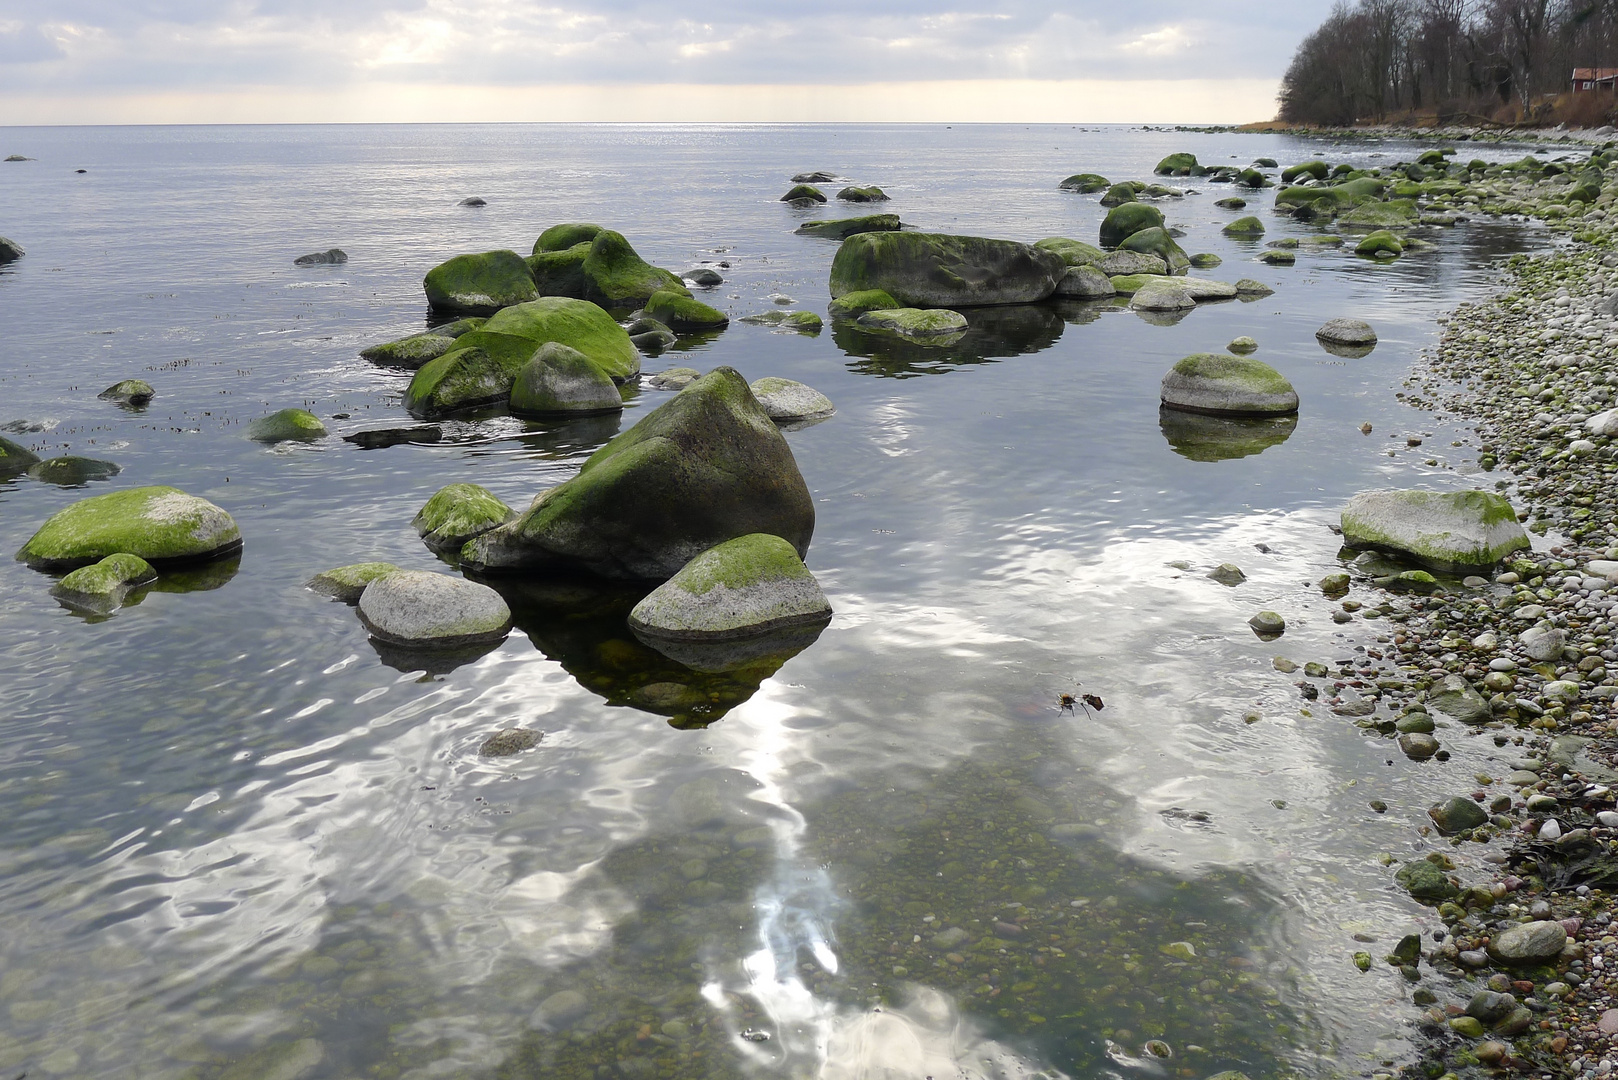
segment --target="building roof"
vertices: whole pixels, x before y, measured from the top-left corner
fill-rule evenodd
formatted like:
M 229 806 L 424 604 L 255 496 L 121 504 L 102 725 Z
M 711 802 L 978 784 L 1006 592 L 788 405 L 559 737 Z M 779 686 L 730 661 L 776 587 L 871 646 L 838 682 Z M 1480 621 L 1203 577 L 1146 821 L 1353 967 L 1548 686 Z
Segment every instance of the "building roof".
M 1572 76 L 1573 81 L 1603 81 L 1618 80 L 1618 68 L 1574 68 Z

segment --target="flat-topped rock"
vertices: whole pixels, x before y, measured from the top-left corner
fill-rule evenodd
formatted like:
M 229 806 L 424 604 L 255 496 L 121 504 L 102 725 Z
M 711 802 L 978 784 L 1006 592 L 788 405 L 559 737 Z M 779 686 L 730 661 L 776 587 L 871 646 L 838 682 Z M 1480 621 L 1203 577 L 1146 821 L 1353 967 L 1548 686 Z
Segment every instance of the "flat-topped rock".
M 811 573 L 806 569 L 793 545 L 772 534 L 751 534 L 732 539 L 694 557 L 686 566 L 634 607 L 628 622 L 636 634 L 679 641 L 724 641 L 790 627 L 824 622 L 832 616 L 831 606 Z
M 1152 312 L 1170 312 L 1193 308 L 1196 302 L 1189 291 L 1175 283 L 1174 279 L 1164 278 L 1150 281 L 1140 287 L 1131 297 L 1129 305 L 1131 309 Z
M 749 387 L 767 415 L 778 424 L 829 417 L 836 411 L 833 403 L 821 392 L 800 382 L 779 377 L 766 377 L 754 381 Z
M 1530 543 L 1510 504 L 1500 495 L 1482 491 L 1435 492 L 1416 490 L 1365 491 L 1353 497 L 1341 513 L 1343 541 L 1349 547 L 1400 552 L 1429 568 L 1453 572 L 1486 570 L 1516 551 L 1529 549 Z
M 412 525 L 429 549 L 442 552 L 458 552 L 468 541 L 512 520 L 516 515 L 512 509 L 491 492 L 479 485 L 468 483 L 455 483 L 443 487 L 428 500 L 413 518 Z
M 898 308 L 889 310 L 868 311 L 857 319 L 861 326 L 874 329 L 890 331 L 904 336 L 921 338 L 960 333 L 967 329 L 967 320 L 960 313 L 945 309 Z
M 1288 380 L 1272 367 L 1255 359 L 1227 354 L 1203 353 L 1184 358 L 1165 374 L 1161 387 L 1161 404 L 1171 409 L 1217 416 L 1264 417 L 1295 413 L 1300 405 L 1298 395 Z
M 836 240 L 842 240 L 859 233 L 899 231 L 903 226 L 897 214 L 876 214 L 853 218 L 806 222 L 802 224 L 794 231 L 798 234 Z
M 400 571 L 377 578 L 365 588 L 358 602 L 358 617 L 373 637 L 386 644 L 409 649 L 447 649 L 498 642 L 506 637 L 513 625 L 510 610 L 499 594 L 488 586 L 444 574 L 415 571 Z
M 510 305 L 535 300 L 539 295 L 528 267 L 521 257 L 508 249 L 456 256 L 430 270 L 424 278 L 424 289 L 428 302 L 434 310 L 454 314 L 488 315 Z
M 1032 303 L 1048 298 L 1067 269 L 1063 258 L 1049 251 L 1010 240 L 916 232 L 859 233 L 844 240 L 833 261 L 829 287 L 833 299 L 858 291 L 881 289 L 906 306 L 924 308 Z
M 1104 256 L 1096 266 L 1104 274 L 1110 277 L 1114 276 L 1143 274 L 1158 275 L 1165 275 L 1169 272 L 1167 264 L 1159 255 L 1125 250 L 1116 250 Z
M 1093 265 L 1071 266 L 1058 284 L 1053 296 L 1063 299 L 1100 299 L 1117 295 L 1117 290 L 1109 276 Z
M 1350 346 L 1363 346 L 1376 344 L 1378 340 L 1376 333 L 1369 323 L 1360 320 L 1345 318 L 1335 318 L 1328 321 L 1316 331 L 1316 336 L 1319 340 L 1332 344 Z
M 241 533 L 229 514 L 214 504 L 171 487 L 153 486 L 112 492 L 83 499 L 54 514 L 17 553 L 17 559 L 41 570 L 74 569 L 119 553 L 134 554 L 159 567 L 206 561 L 233 553 L 242 547 Z
M 306 582 L 306 587 L 319 594 L 347 603 L 357 603 L 367 586 L 372 582 L 393 573 L 400 572 L 401 568 L 391 563 L 379 561 L 352 564 L 328 570 L 314 576 Z
M 97 395 L 99 399 L 113 401 L 133 407 L 138 408 L 148 404 L 156 394 L 154 388 L 144 380 L 134 379 L 126 379 L 108 387 Z
M 126 553 L 117 553 L 67 574 L 51 590 L 52 595 L 65 606 L 97 614 L 109 614 L 121 606 L 130 590 L 156 580 L 157 572 L 146 560 Z

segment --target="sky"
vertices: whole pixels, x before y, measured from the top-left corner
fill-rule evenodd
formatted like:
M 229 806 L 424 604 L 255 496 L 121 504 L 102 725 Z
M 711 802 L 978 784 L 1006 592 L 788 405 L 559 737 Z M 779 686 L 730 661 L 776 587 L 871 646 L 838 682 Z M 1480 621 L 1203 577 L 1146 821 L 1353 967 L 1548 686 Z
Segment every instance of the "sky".
M 1277 84 L 1298 42 L 1326 16 L 1330 0 L 1277 4 L 1270 0 L 1071 0 L 1062 4 L 1009 0 L 864 0 L 761 4 L 720 0 L 694 5 L 612 0 L 144 0 L 0 0 L 0 124 L 465 121 L 590 121 L 1243 122 L 1273 117 Z

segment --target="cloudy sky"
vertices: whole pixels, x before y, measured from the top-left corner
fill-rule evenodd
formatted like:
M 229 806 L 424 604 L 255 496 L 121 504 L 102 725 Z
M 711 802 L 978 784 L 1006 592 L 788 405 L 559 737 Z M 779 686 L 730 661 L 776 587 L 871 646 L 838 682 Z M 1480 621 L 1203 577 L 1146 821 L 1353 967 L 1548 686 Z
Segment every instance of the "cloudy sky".
M 1072 0 L 1064 5 L 1015 0 L 963 0 L 958 6 L 917 0 L 825 0 L 803 5 L 716 0 L 694 5 L 615 0 L 587 4 L 564 0 L 0 0 L 0 124 L 78 122 L 464 120 L 818 120 L 1243 121 L 1273 116 L 1276 83 L 1298 41 L 1325 16 L 1330 0 L 1279 5 L 1270 0 Z

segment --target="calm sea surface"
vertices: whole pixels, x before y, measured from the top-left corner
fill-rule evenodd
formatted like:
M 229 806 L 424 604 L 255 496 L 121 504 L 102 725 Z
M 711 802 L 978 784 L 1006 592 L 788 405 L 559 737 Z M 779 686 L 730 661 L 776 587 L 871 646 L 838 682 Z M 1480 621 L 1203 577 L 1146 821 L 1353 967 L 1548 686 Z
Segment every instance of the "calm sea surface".
M 628 636 L 621 592 L 507 582 L 520 630 L 480 660 L 429 672 L 371 647 L 352 610 L 302 588 L 313 572 L 369 558 L 435 569 L 409 519 L 442 484 L 475 481 L 520 507 L 669 395 L 643 388 L 619 419 L 543 424 L 496 416 L 447 424 L 443 443 L 364 450 L 340 440 L 268 450 L 244 437 L 249 421 L 287 405 L 311 408 L 338 434 L 402 423 L 405 377 L 364 363 L 358 350 L 423 328 L 422 273 L 455 253 L 507 247 L 526 253 L 545 226 L 580 219 L 620 229 L 649 261 L 678 271 L 728 261 L 708 300 L 736 317 L 771 309 L 778 293 L 824 315 L 833 243 L 792 234 L 802 220 L 863 211 L 782 205 L 792 174 L 817 168 L 885 188 L 905 222 L 932 231 L 1095 240 L 1103 209 L 1056 184 L 1078 170 L 1141 179 L 1171 150 L 1212 162 L 1408 159 L 1409 146 L 1079 127 L 510 126 L 1 129 L 0 197 L 0 229 L 29 253 L 0 272 L 0 422 L 34 450 L 115 460 L 119 476 L 75 491 L 24 478 L 0 484 L 0 549 L 15 551 L 50 514 L 88 493 L 167 483 L 225 506 L 246 536 L 240 561 L 168 578 L 110 619 L 90 621 L 55 604 L 47 575 L 0 561 L 0 1069 L 33 1077 L 946 1077 L 1351 1074 L 1408 1056 L 1409 988 L 1389 966 L 1361 975 L 1349 960 L 1433 919 L 1396 890 L 1378 854 L 1420 854 L 1416 824 L 1446 775 L 1302 700 L 1271 658 L 1336 661 L 1374 644 L 1382 623 L 1335 624 L 1312 582 L 1337 564 L 1336 511 L 1365 486 L 1477 484 L 1470 436 L 1395 398 L 1444 309 L 1487 292 L 1505 255 L 1547 242 L 1525 226 L 1471 221 L 1390 266 L 1305 248 L 1292 269 L 1257 263 L 1264 246 L 1223 237 L 1225 187 L 1193 181 L 1163 207 L 1187 250 L 1223 256 L 1212 278 L 1266 280 L 1274 297 L 1203 306 L 1170 326 L 1103 304 L 973 313 L 969 337 L 950 348 L 896 346 L 839 324 L 812 338 L 743 323 L 644 363 L 792 377 L 831 396 L 836 417 L 788 436 L 819 513 L 808 561 L 838 612 L 816 643 L 787 661 L 721 674 L 691 672 Z M 1297 426 L 1251 430 L 1158 413 L 1158 382 L 1173 361 L 1247 333 L 1300 391 Z M 1353 361 L 1322 352 L 1312 332 L 1338 314 L 1370 319 L 1382 344 Z M 545 731 L 540 747 L 518 758 L 480 758 L 485 738 L 513 724 Z M 159 396 L 141 412 L 95 398 L 124 377 L 150 380 Z M 1492 743 L 1452 736 L 1451 776 L 1491 767 Z M 1263 607 L 1286 615 L 1286 637 L 1261 643 L 1245 621 Z M 337 245 L 347 265 L 296 269 L 293 257 Z M 1273 239 L 1308 232 L 1253 200 Z M 1063 692 L 1099 694 L 1103 712 L 1060 711 Z M 1227 560 L 1248 574 L 1235 589 L 1204 576 Z

